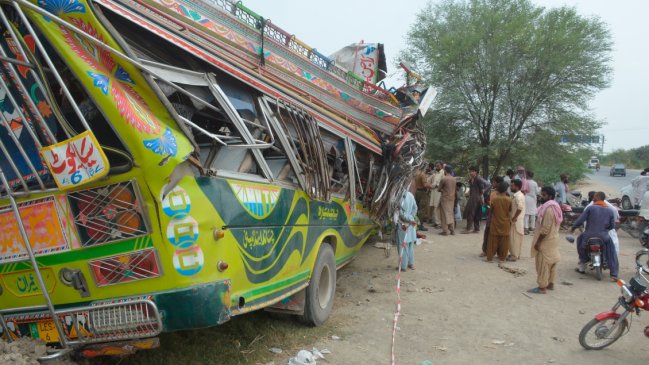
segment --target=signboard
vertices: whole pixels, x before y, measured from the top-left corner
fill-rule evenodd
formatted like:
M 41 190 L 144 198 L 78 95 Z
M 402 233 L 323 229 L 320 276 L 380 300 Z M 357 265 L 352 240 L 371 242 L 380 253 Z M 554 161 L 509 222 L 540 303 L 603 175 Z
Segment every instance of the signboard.
M 426 112 L 428 111 L 434 100 L 437 94 L 437 90 L 432 86 L 429 86 L 427 90 L 424 94 L 422 100 L 421 98 L 420 104 L 418 110 L 422 117 L 425 116 Z
M 57 186 L 62 190 L 69 189 L 95 180 L 104 176 L 108 173 L 109 166 L 108 161 L 95 137 L 89 130 L 60 143 L 42 148 L 41 153 L 55 179 Z
M 380 45 L 376 43 L 355 43 L 341 49 L 330 56 L 334 60 L 336 64 L 346 69 L 351 71 L 362 78 L 367 82 L 374 84 L 384 77 L 379 78 Z

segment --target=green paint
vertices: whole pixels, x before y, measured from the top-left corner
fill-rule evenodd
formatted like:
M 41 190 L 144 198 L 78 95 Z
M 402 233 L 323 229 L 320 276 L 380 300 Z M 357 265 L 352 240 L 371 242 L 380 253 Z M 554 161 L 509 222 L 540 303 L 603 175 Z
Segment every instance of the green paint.
M 48 266 L 59 265 L 84 260 L 88 260 L 125 253 L 140 249 L 153 247 L 153 242 L 150 236 L 145 236 L 132 239 L 121 242 L 102 245 L 98 246 L 79 249 L 46 256 L 37 257 L 38 266 Z M 31 264 L 25 262 L 19 263 L 12 263 L 4 265 L 1 271 L 4 274 L 27 269 L 31 269 Z
M 271 292 L 278 290 L 286 286 L 289 286 L 299 282 L 307 279 L 309 275 L 310 271 L 307 270 L 282 280 L 277 281 L 251 290 L 240 294 L 242 296 L 247 300 L 256 298 L 257 296 L 264 295 Z

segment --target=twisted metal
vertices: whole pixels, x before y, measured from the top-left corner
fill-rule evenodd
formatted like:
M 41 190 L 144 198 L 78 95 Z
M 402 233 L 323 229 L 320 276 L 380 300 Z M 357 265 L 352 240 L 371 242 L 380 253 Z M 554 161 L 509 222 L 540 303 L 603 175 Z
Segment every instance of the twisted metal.
M 371 209 L 371 217 L 378 222 L 384 222 L 387 218 L 392 216 L 399 206 L 403 193 L 410 187 L 415 171 L 424 164 L 424 156 L 426 149 L 426 140 L 424 132 L 417 123 L 418 119 L 416 115 L 410 115 L 403 119 L 383 146 L 384 162 L 379 182 L 377 186 L 377 193 L 374 198 Z

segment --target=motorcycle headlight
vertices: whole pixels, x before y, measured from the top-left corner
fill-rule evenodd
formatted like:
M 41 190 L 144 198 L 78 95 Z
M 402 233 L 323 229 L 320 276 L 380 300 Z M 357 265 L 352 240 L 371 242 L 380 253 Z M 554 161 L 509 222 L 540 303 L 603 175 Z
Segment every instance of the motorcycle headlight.
M 634 295 L 630 289 L 627 285 L 623 285 L 622 287 L 621 285 L 621 293 L 626 302 L 628 303 L 632 301 L 634 297 Z

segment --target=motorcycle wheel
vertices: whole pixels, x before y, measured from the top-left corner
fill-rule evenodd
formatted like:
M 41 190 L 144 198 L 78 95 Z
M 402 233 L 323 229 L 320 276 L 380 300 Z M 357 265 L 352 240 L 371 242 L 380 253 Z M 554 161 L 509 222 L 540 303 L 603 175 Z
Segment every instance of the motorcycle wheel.
M 579 342 L 582 347 L 588 350 L 600 350 L 612 344 L 620 338 L 624 333 L 628 325 L 628 322 L 626 318 L 624 320 L 616 329 L 614 333 L 609 333 L 610 329 L 618 319 L 610 318 L 599 320 L 595 318 L 586 324 L 579 334 Z
M 638 226 L 639 238 L 640 242 L 643 247 L 645 247 L 649 246 L 649 241 L 648 243 L 647 238 L 644 234 L 644 232 L 647 226 L 647 222 L 645 221 L 641 221 Z
M 602 279 L 602 270 L 603 270 L 601 265 L 596 267 L 595 266 L 596 278 L 599 281 L 603 280 Z

